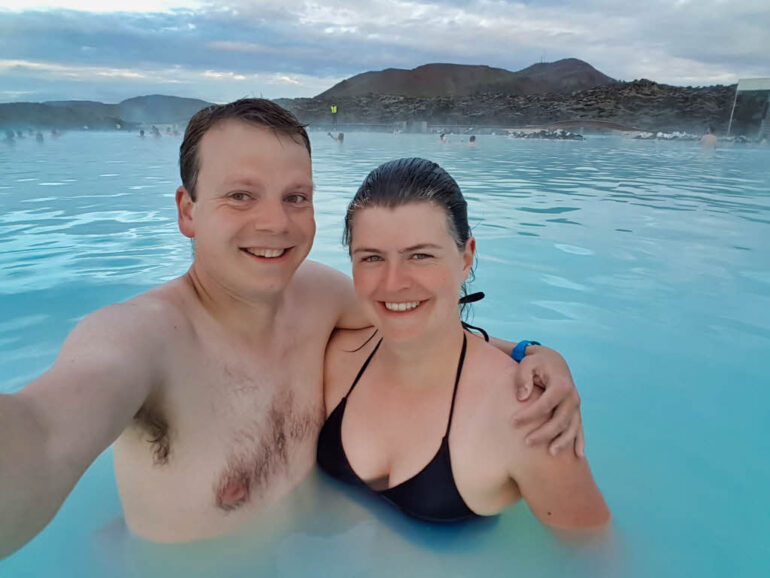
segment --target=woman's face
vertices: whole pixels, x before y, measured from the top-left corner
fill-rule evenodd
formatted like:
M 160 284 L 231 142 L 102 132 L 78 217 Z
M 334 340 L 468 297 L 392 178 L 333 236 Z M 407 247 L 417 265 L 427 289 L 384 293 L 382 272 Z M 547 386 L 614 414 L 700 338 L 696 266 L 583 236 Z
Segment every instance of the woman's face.
M 361 209 L 355 214 L 352 224 L 351 254 L 355 289 L 370 318 L 386 338 L 400 341 L 412 339 L 428 332 L 440 330 L 449 323 L 455 323 L 459 317 L 457 305 L 462 284 L 467 279 L 473 260 L 476 240 L 469 238 L 463 251 L 459 249 L 449 231 L 446 210 L 430 202 L 416 202 L 392 208 L 372 207 Z

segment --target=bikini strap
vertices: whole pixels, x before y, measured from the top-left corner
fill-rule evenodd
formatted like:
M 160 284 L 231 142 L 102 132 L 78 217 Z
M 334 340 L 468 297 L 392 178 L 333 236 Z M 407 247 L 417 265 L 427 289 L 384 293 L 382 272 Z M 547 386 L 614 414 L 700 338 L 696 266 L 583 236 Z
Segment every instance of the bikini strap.
M 464 296 L 460 298 L 458 304 L 463 306 L 469 304 L 482 300 L 486 295 L 482 292 L 476 292 Z M 471 330 L 479 332 L 484 338 L 488 343 L 490 340 L 488 333 L 483 328 L 472 325 L 464 321 L 461 321 L 463 328 L 467 330 Z
M 490 341 L 489 335 L 483 328 L 476 326 L 470 324 L 464 321 L 461 321 L 462 327 L 467 330 L 478 331 L 483 337 L 486 342 Z
M 382 337 L 369 355 L 364 363 L 360 369 L 351 386 L 345 397 L 346 398 L 348 397 L 362 376 L 368 366 L 374 355 L 377 351 L 382 341 Z
M 467 337 L 464 331 L 463 333 L 463 344 L 458 364 L 451 405 L 449 418 L 446 432 L 444 438 L 448 437 L 451 426 L 457 391 L 461 375 L 467 348 Z

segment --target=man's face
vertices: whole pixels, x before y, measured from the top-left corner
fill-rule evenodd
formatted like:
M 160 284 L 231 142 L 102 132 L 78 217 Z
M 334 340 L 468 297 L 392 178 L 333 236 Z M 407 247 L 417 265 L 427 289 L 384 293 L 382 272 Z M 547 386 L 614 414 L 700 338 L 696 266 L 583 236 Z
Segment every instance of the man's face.
M 180 228 L 184 234 L 195 239 L 195 269 L 236 296 L 247 298 L 279 292 L 287 286 L 293 274 L 310 251 L 315 231 L 312 197 L 313 191 L 311 159 L 304 145 L 271 129 L 228 119 L 212 127 L 201 139 L 198 155 L 199 172 L 194 203 L 180 201 Z

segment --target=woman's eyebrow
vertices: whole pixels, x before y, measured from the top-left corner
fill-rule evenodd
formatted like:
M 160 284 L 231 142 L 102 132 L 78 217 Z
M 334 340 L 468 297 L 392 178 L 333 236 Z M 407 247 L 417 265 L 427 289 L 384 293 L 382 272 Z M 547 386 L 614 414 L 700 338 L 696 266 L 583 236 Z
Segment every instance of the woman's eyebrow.
M 404 253 L 422 250 L 428 249 L 433 250 L 440 250 L 441 248 L 440 246 L 435 244 L 429 243 L 422 243 L 416 245 L 410 246 L 398 252 L 400 253 Z
M 428 249 L 433 250 L 440 250 L 441 246 L 435 244 L 429 243 L 422 243 L 399 250 L 399 254 L 402 254 L 417 251 Z M 363 252 L 370 253 L 379 253 L 382 251 L 379 249 L 363 247 L 360 247 L 353 250 L 351 254 L 355 254 Z
M 372 253 L 378 253 L 381 251 L 380 250 L 372 248 L 360 247 L 353 250 L 351 254 L 363 253 L 361 252 Z

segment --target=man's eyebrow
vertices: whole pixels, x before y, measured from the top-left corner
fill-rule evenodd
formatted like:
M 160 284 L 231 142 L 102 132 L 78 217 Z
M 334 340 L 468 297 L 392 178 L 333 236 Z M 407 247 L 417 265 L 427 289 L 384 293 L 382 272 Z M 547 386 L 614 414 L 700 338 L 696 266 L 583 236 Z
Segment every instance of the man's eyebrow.
M 290 184 L 286 189 L 297 189 L 308 190 L 314 192 L 316 188 L 315 183 L 311 181 L 298 181 Z
M 242 176 L 236 176 L 238 177 L 228 178 L 225 182 L 225 187 L 232 187 L 243 186 L 255 188 L 263 188 L 264 184 L 261 180 L 250 177 Z
M 262 180 L 245 176 L 240 177 L 234 177 L 226 180 L 224 184 L 226 188 L 239 187 L 241 186 L 251 188 L 260 189 L 264 189 L 264 183 Z M 297 181 L 289 184 L 286 188 L 287 190 L 294 189 L 309 190 L 311 192 L 315 192 L 315 183 L 311 181 Z

